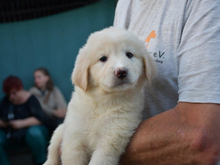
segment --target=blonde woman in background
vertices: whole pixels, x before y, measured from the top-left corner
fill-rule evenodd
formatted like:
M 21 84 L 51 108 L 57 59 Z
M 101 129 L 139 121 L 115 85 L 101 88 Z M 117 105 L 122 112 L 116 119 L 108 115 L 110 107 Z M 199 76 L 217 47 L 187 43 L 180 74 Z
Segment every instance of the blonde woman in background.
M 51 133 L 52 133 L 57 126 L 62 123 L 65 117 L 67 108 L 67 104 L 59 88 L 55 86 L 47 69 L 45 68 L 39 68 L 34 71 L 34 74 L 35 86 L 30 89 L 30 92 L 37 97 L 41 105 L 42 109 L 45 113 L 47 117 L 47 120 L 46 125 Z

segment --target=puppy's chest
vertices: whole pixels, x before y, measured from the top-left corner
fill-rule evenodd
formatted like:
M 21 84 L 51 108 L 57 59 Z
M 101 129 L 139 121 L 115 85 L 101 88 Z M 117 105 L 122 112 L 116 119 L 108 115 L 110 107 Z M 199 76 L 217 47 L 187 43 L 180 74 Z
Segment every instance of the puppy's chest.
M 90 133 L 102 131 L 102 129 L 107 129 L 113 124 L 118 121 L 118 120 L 121 115 L 119 112 L 120 112 L 120 110 L 115 108 L 116 109 L 114 109 L 107 107 L 103 107 L 105 108 L 96 108 L 88 117 L 88 122 L 86 127 L 88 128 L 88 132 L 90 132 Z
M 134 125 L 138 123 L 139 121 L 138 117 L 139 116 L 134 113 L 127 111 L 127 107 L 105 107 L 105 113 L 101 113 L 101 109 L 96 109 L 96 111 L 92 113 L 91 112 L 91 116 L 88 116 L 88 121 L 86 126 L 86 130 L 88 139 L 89 145 L 92 150 L 95 149 L 98 144 L 102 139 L 106 139 L 108 138 L 115 133 L 117 133 L 121 128 L 123 129 L 127 129 L 125 128 L 126 127 L 122 128 L 124 126 L 128 126 L 128 128 L 132 121 Z
M 112 130 L 114 129 L 114 125 L 116 125 L 117 124 L 119 119 L 117 115 L 113 113 L 108 114 L 108 113 L 100 115 L 94 114 L 95 115 L 90 117 L 89 121 L 86 126 L 86 130 L 89 144 L 89 147 L 93 150 L 94 150 L 100 141 L 105 138 L 106 134 L 107 134 Z

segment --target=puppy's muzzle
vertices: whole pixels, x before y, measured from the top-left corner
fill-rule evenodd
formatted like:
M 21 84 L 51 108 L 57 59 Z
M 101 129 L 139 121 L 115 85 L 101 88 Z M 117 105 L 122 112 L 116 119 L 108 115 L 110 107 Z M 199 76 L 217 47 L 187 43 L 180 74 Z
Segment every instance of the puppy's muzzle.
M 116 77 L 120 79 L 122 79 L 128 76 L 127 75 L 128 72 L 126 68 L 120 68 L 116 70 L 115 73 Z

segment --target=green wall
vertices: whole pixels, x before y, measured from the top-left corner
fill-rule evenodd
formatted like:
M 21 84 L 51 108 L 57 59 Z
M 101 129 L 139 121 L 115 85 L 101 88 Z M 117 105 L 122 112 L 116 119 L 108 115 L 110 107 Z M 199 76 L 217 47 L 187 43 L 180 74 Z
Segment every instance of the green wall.
M 5 24 L 0 24 L 0 80 L 1 84 L 6 77 L 10 75 L 17 75 L 22 79 L 25 89 L 29 89 L 34 84 L 33 75 L 33 71 L 38 67 L 46 67 L 50 72 L 55 83 L 62 91 L 67 101 L 70 99 L 73 88 L 70 79 L 71 73 L 74 66 L 74 61 L 80 47 L 84 45 L 90 33 L 112 25 L 113 21 L 115 6 L 116 5 L 114 0 L 106 0 L 94 4 L 67 12 L 55 15 L 32 20 Z M 0 91 L 0 99 L 4 95 L 1 89 Z

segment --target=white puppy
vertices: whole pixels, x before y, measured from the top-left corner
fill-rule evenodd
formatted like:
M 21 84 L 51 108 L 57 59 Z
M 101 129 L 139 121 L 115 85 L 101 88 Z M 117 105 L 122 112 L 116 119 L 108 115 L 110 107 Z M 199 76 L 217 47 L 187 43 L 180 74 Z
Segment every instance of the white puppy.
M 61 145 L 62 154 L 61 159 L 63 165 L 117 165 L 120 157 L 134 132 L 141 120 L 141 113 L 144 105 L 143 88 L 146 80 L 150 81 L 156 70 L 154 62 L 149 55 L 143 41 L 139 40 L 137 36 L 132 33 L 120 28 L 111 27 L 101 31 L 93 33 L 89 38 L 86 45 L 80 50 L 76 60 L 75 67 L 72 74 L 72 81 L 75 85 L 75 90 L 72 95 L 72 98 L 68 106 L 68 111 L 64 123 L 57 128 L 53 135 L 49 149 L 48 159 L 44 165 L 55 165 L 59 164 L 59 150 Z

